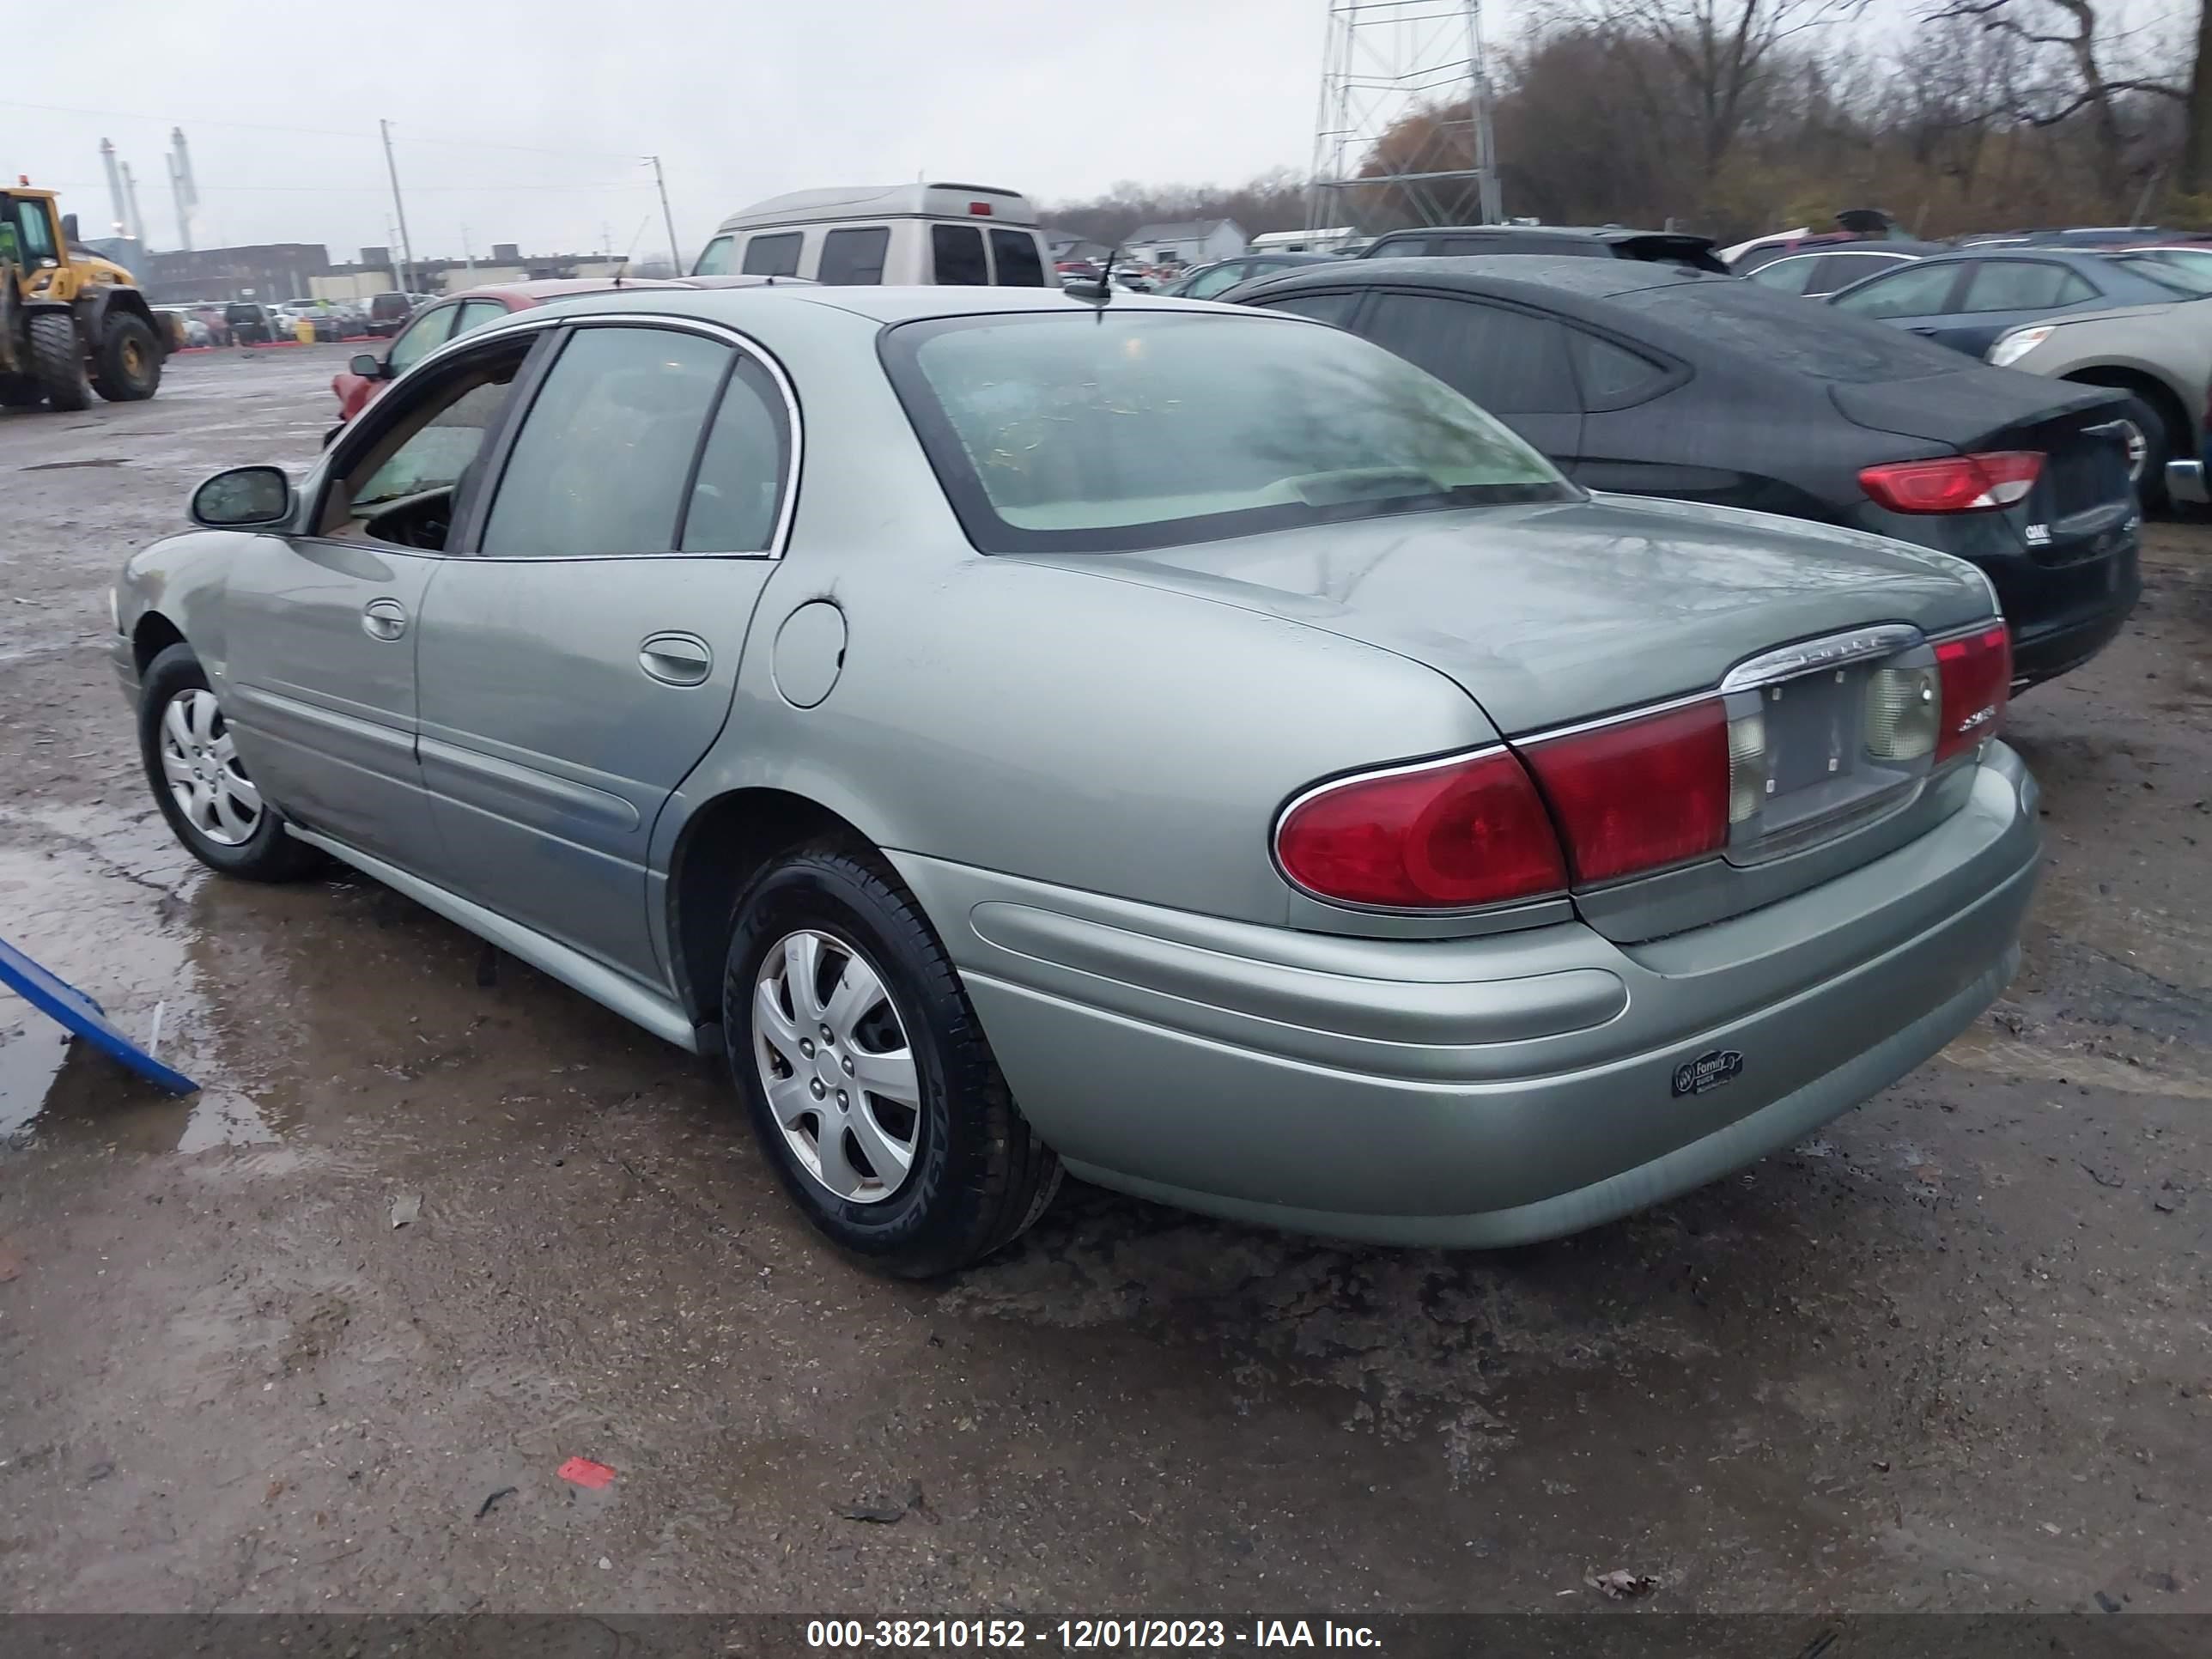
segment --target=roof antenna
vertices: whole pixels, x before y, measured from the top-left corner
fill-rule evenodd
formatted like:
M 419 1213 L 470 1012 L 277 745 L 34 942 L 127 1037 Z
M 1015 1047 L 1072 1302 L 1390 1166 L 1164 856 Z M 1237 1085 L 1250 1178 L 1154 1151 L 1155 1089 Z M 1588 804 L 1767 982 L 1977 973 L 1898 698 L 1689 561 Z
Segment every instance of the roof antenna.
M 1103 307 L 1110 301 L 1112 295 L 1111 280 L 1114 263 L 1121 246 L 1118 243 L 1108 252 L 1097 278 L 1091 283 L 1076 283 L 1065 285 L 1063 291 L 1075 298 Z

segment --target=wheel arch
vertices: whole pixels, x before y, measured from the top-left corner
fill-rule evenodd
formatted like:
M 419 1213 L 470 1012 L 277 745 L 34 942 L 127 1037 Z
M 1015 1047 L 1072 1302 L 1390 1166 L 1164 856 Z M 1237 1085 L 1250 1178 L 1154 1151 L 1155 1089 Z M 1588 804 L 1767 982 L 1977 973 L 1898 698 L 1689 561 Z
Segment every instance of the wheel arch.
M 2169 454 L 2194 454 L 2196 443 L 2193 427 L 2180 394 L 2158 375 L 2140 368 L 2115 364 L 2091 365 L 2068 371 L 2062 378 L 2068 382 L 2125 391 L 2140 396 L 2157 411 L 2166 425 Z
M 684 818 L 667 861 L 665 908 L 669 958 L 679 1000 L 696 1026 L 718 1026 L 720 1018 L 720 984 L 729 925 L 736 898 L 749 881 L 778 854 L 831 835 L 872 850 L 876 843 L 849 819 L 813 799 L 770 786 L 732 788 L 705 801 Z
M 159 611 L 149 611 L 138 618 L 131 633 L 134 661 L 142 678 L 155 657 L 172 646 L 185 643 L 185 635 L 169 618 Z

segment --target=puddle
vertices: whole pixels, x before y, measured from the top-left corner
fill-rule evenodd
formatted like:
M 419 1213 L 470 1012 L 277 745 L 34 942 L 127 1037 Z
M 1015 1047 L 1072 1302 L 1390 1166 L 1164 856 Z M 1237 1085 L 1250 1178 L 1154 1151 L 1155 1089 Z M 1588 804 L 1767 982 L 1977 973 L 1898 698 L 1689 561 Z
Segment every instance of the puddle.
M 12 992 L 0 992 L 0 1143 L 19 1139 L 44 1107 L 52 1085 L 68 1056 L 68 1044 L 62 1033 Z

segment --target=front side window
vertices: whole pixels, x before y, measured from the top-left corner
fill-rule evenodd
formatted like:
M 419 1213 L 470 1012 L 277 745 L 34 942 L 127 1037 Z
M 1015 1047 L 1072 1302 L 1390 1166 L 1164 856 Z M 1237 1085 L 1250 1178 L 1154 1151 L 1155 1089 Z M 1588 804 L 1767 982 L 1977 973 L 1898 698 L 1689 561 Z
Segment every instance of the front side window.
M 1977 264 L 1960 306 L 1963 312 L 1978 313 L 2045 309 L 2070 305 L 2096 297 L 2096 290 L 2075 272 L 2064 265 L 2042 261 L 1993 259 Z
M 1035 237 L 1029 233 L 994 228 L 988 234 L 998 286 L 1044 287 L 1044 269 Z
M 975 227 L 964 225 L 935 224 L 931 227 L 933 281 L 939 285 L 985 286 L 990 283 L 981 232 Z
M 726 234 L 715 237 L 700 252 L 690 274 L 701 276 L 720 276 L 732 274 L 734 247 L 734 237 Z
M 1883 319 L 1944 314 L 1960 270 L 1956 264 L 1925 262 L 1897 272 L 1881 276 L 1844 292 L 1832 302 L 1839 309 L 1872 319 Z
M 1351 335 L 1241 313 L 1092 311 L 935 319 L 890 330 L 882 348 L 890 374 L 970 540 L 985 552 L 1136 550 L 1312 525 L 1500 502 L 1575 500 L 1578 493 L 1524 441 L 1436 379 Z
M 816 279 L 824 285 L 879 285 L 883 281 L 890 236 L 890 228 L 878 226 L 862 228 L 842 228 L 830 231 L 824 238 Z
M 19 259 L 31 264 L 58 258 L 49 219 L 45 205 L 37 199 L 21 198 L 14 203 L 20 231 Z
M 1486 409 L 1502 414 L 1577 412 L 1581 404 L 1568 361 L 1564 328 L 1555 319 L 1479 302 L 1426 295 L 1383 294 L 1362 323 L 1359 331 L 1366 337 L 1429 371 Z
M 667 552 L 673 550 L 684 483 L 732 354 L 729 347 L 685 332 L 644 327 L 581 328 L 568 341 L 530 406 L 497 486 L 478 551 L 488 558 L 524 558 Z
M 396 337 L 387 354 L 387 365 L 394 376 L 405 369 L 451 337 L 459 307 L 455 305 L 428 308 L 419 313 L 416 320 Z
M 744 275 L 790 276 L 798 273 L 804 234 L 793 232 L 756 235 L 747 243 L 742 269 Z

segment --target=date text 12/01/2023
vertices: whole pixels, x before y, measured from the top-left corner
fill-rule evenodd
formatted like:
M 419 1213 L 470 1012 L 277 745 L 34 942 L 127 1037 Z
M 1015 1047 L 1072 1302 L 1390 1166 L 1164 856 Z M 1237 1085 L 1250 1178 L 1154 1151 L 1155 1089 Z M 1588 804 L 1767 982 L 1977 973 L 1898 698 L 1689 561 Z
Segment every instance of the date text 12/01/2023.
M 808 1646 L 837 1652 L 902 1649 L 931 1650 L 995 1650 L 1056 1647 L 1072 1650 L 1221 1649 L 1238 1645 L 1257 1648 L 1379 1649 L 1380 1637 L 1368 1626 L 1301 1620 L 1256 1620 L 1241 1625 L 1221 1620 L 1082 1619 L 1039 1622 L 1003 1618 L 968 1620 L 810 1620 L 805 1628 Z

